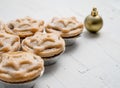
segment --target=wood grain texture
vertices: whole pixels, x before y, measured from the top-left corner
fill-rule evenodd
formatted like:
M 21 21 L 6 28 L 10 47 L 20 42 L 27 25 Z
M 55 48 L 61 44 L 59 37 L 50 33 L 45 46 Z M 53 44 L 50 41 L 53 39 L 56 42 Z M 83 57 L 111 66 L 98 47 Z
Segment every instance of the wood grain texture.
M 34 88 L 120 88 L 120 37 L 119 39 L 120 33 L 120 27 L 119 29 L 120 23 L 120 0 L 67 0 L 0 0 L 0 19 L 5 21 L 6 22 L 10 21 L 10 20 L 26 16 L 30 16 L 37 19 L 43 19 L 47 22 L 53 17 L 55 16 L 62 17 L 76 16 L 80 21 L 84 22 L 85 17 L 90 14 L 91 9 L 95 6 L 97 7 L 100 14 L 103 18 L 104 22 L 104 25 L 101 31 L 96 35 L 88 33 L 85 29 L 80 38 L 78 39 L 77 40 L 75 45 L 68 47 L 67 47 L 65 52 L 57 63 L 46 68 L 45 74 L 44 75 L 35 86 Z M 4 88 L 3 87 L 0 83 L 0 88 Z

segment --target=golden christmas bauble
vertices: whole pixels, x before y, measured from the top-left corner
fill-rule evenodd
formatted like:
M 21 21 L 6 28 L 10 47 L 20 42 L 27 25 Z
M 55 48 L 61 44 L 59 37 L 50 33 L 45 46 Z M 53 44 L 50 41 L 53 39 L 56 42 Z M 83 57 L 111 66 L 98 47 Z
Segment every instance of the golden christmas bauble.
M 97 8 L 93 8 L 92 12 L 90 13 L 92 14 L 86 17 L 84 22 L 85 26 L 86 29 L 91 32 L 94 33 L 98 32 L 102 27 L 103 25 L 103 21 L 101 17 L 101 16 L 98 15 L 98 13 Z

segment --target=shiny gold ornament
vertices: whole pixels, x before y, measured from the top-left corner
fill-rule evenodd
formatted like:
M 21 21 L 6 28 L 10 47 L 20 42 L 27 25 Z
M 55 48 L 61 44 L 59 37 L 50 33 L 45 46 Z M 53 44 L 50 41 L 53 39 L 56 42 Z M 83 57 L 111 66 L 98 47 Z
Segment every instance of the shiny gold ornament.
M 99 31 L 102 27 L 103 25 L 103 21 L 101 17 L 101 16 L 98 15 L 98 13 L 97 8 L 93 8 L 92 13 L 91 11 L 91 15 L 88 15 L 85 19 L 84 23 L 86 28 L 89 32 L 95 33 Z

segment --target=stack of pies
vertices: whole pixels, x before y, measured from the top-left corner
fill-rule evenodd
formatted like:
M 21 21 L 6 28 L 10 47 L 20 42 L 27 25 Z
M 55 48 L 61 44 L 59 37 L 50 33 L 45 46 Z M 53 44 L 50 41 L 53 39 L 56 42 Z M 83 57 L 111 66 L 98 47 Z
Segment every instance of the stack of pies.
M 44 25 L 44 21 L 42 20 L 36 20 L 32 18 L 28 17 L 24 17 L 26 18 L 17 19 L 5 24 L 2 22 L 0 22 L 0 79 L 2 82 L 9 83 L 23 83 L 27 82 L 32 81 L 41 76 L 44 71 L 44 63 L 45 61 L 45 65 L 49 65 L 55 63 L 60 55 L 65 51 L 65 47 L 66 39 L 70 39 L 74 38 L 82 33 L 83 28 L 83 24 L 78 21 L 77 20 L 75 17 L 63 18 L 53 18 L 51 22 L 46 25 Z M 15 86 L 13 86 L 9 88 L 13 88 Z

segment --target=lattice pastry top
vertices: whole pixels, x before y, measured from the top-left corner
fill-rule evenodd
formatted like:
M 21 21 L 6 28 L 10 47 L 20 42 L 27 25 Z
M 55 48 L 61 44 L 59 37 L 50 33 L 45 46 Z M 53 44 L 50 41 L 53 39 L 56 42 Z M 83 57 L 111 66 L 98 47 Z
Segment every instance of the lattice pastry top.
M 54 17 L 51 21 L 51 22 L 46 25 L 46 32 L 51 33 L 58 33 L 63 37 L 67 38 L 76 36 L 80 34 L 82 32 L 83 28 L 83 24 L 77 21 L 78 20 L 74 17 L 64 18 L 58 18 Z
M 32 52 L 42 57 L 51 57 L 59 54 L 63 52 L 65 47 L 65 43 L 64 41 L 60 36 L 53 33 L 42 33 L 38 32 L 33 36 L 25 38 L 22 42 L 22 49 L 25 51 Z
M 35 20 L 29 17 L 24 17 L 26 18 L 17 19 L 8 23 L 7 26 L 8 24 L 8 28 L 4 29 L 7 30 L 5 31 L 9 33 L 18 35 L 22 38 L 24 38 L 32 35 L 36 32 L 38 31 L 42 32 L 44 27 L 44 21 L 40 20 L 42 21 Z
M 44 61 L 41 59 L 42 58 L 32 53 L 24 52 L 20 51 L 22 52 L 18 51 L 20 52 L 11 52 L 2 54 L 0 58 L 0 79 L 7 82 L 14 83 L 18 83 L 32 80 L 38 77 L 44 69 Z
M 13 51 L 18 51 L 20 47 L 20 40 L 19 36 L 15 35 L 8 34 L 4 32 L 0 32 L 0 54 L 3 53 Z

